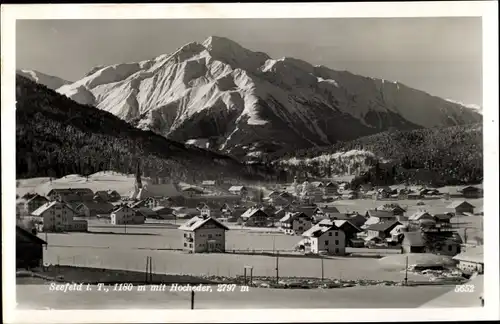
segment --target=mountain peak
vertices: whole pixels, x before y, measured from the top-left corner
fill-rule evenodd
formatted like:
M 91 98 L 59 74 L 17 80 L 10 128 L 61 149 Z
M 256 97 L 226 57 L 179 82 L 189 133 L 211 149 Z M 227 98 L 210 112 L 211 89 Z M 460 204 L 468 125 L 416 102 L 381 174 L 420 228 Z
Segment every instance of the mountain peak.
M 209 50 L 222 50 L 232 48 L 237 48 L 246 50 L 241 45 L 234 41 L 230 39 L 225 37 L 215 36 L 210 36 L 201 44 Z

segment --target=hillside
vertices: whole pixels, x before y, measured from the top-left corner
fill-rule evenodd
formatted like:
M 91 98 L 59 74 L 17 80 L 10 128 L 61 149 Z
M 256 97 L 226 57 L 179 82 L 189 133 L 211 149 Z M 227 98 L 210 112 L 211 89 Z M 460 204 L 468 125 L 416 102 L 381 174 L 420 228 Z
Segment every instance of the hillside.
M 445 128 L 422 129 L 409 131 L 395 131 L 385 132 L 351 141 L 338 143 L 332 146 L 278 153 L 267 157 L 277 164 L 292 170 L 304 169 L 318 176 L 346 172 L 349 165 L 352 171 L 357 170 L 374 172 L 374 168 L 377 164 L 394 166 L 395 176 L 387 181 L 404 182 L 431 182 L 444 185 L 475 183 L 481 182 L 483 175 L 483 145 L 482 141 L 483 129 L 481 124 L 463 126 L 457 126 Z
M 201 43 L 192 42 L 171 53 L 140 62 L 127 63 L 96 67 L 74 83 L 62 86 L 57 91 L 81 103 L 96 106 L 138 126 L 182 143 L 192 143 L 239 157 L 259 157 L 262 153 L 330 145 L 340 141 L 346 141 L 373 134 L 393 128 L 400 130 L 450 126 L 481 122 L 481 115 L 463 105 L 439 98 L 400 83 L 355 75 L 346 71 L 336 71 L 323 66 L 315 66 L 303 61 L 288 57 L 273 59 L 264 53 L 251 51 L 226 38 L 213 36 Z
M 257 167 L 244 166 L 231 158 L 205 150 L 186 146 L 150 132 L 139 130 L 110 113 L 88 106 L 81 105 L 41 85 L 21 76 L 17 75 L 16 82 L 16 174 L 18 178 L 47 177 L 59 177 L 69 174 L 78 174 L 87 175 L 103 170 L 112 170 L 124 173 L 134 173 L 137 159 L 140 158 L 144 176 L 164 177 L 170 180 L 187 180 L 192 182 L 205 179 L 236 178 L 250 179 L 258 176 Z

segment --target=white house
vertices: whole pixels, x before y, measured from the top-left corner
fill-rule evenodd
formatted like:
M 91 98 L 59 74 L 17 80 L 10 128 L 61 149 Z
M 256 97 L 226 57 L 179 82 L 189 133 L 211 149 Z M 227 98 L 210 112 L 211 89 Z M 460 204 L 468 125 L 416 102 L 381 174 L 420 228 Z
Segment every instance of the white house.
M 285 234 L 296 235 L 300 235 L 312 227 L 312 217 L 305 214 L 301 212 L 287 212 L 284 217 L 280 219 L 280 228 Z
M 317 224 L 302 234 L 304 238 L 301 242 L 304 247 L 304 251 L 316 254 L 324 251 L 328 254 L 341 255 L 345 255 L 345 234 L 334 224 L 329 224 Z
M 86 231 L 88 228 L 88 223 L 83 220 L 74 220 L 75 211 L 72 209 L 65 203 L 57 201 L 53 201 L 45 204 L 33 211 L 32 216 L 38 219 L 38 221 L 42 223 L 42 231 L 47 232 L 77 231 Z
M 145 217 L 142 213 L 138 213 L 137 211 L 130 207 L 126 205 L 122 205 L 111 213 L 111 224 L 115 225 L 132 224 L 145 224 Z
M 192 253 L 209 252 L 225 252 L 225 231 L 230 229 L 215 219 L 210 217 L 200 217 L 196 216 L 178 228 L 183 232 L 183 249 Z
M 248 190 L 246 187 L 242 186 L 232 186 L 229 188 L 229 192 L 232 194 L 241 196 L 245 196 L 248 194 Z
M 458 261 L 458 268 L 464 272 L 470 274 L 476 272 L 480 274 L 484 273 L 484 263 L 483 246 L 474 247 L 468 248 L 463 252 L 453 257 L 453 259 Z

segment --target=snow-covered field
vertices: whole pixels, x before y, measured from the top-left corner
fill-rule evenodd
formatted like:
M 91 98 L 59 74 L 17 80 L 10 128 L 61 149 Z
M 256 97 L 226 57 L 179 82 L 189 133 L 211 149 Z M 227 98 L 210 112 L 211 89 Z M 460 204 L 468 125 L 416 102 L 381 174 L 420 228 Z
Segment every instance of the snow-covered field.
M 51 245 L 49 240 L 49 247 L 44 252 L 44 261 L 51 264 L 72 265 L 90 267 L 141 271 L 145 269 L 147 256 L 151 256 L 153 260 L 153 272 L 158 273 L 232 276 L 243 275 L 244 266 L 253 266 L 253 276 L 276 276 L 276 257 L 256 255 L 218 254 L 190 254 L 178 251 L 166 251 L 132 248 L 122 246 L 94 248 L 86 247 L 59 247 Z M 324 278 L 353 280 L 362 279 L 400 281 L 404 280 L 404 272 L 398 269 L 385 270 L 377 259 L 370 258 L 336 257 L 323 260 Z M 282 257 L 278 258 L 279 268 L 279 275 L 283 277 L 321 277 L 321 260 L 316 258 L 294 257 Z M 424 276 L 409 274 L 409 280 L 429 280 Z

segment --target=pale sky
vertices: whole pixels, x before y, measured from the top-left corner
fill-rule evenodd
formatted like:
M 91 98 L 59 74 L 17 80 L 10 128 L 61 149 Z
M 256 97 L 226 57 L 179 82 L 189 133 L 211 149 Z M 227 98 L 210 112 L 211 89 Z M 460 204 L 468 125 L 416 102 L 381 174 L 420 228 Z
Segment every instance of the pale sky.
M 141 61 L 172 52 L 183 45 L 194 41 L 201 42 L 212 35 L 226 37 L 251 50 L 265 52 L 273 58 L 279 58 L 285 56 L 298 58 L 314 64 L 321 64 L 333 69 L 349 71 L 356 74 L 396 81 L 437 96 L 470 104 L 482 104 L 482 47 L 481 18 L 353 18 L 303 19 L 185 19 L 145 20 L 26 20 L 17 22 L 16 31 L 17 69 L 31 69 L 72 81 L 79 79 L 95 66 Z

